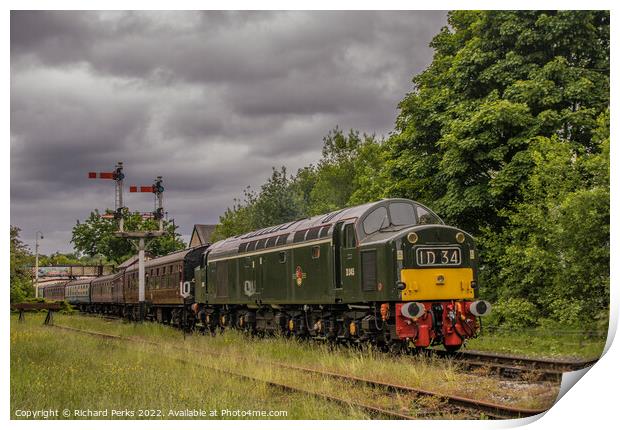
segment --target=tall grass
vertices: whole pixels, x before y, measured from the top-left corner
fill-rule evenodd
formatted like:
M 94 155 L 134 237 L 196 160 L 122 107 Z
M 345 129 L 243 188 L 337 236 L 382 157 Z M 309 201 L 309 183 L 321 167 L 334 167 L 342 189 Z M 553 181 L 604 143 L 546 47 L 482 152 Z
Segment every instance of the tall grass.
M 469 340 L 467 346 L 470 349 L 520 355 L 540 357 L 574 359 L 596 359 L 601 356 L 606 342 L 606 333 L 572 330 L 554 330 L 542 328 L 520 329 L 513 329 L 494 328 L 484 330 L 483 335 L 476 339 Z
M 116 341 L 75 334 L 41 326 L 41 319 L 29 316 L 25 324 L 18 324 L 13 318 L 11 329 L 11 409 L 13 419 L 17 410 L 59 410 L 62 419 L 62 411 L 68 408 L 73 419 L 75 410 L 106 410 L 110 419 L 113 410 L 134 412 L 136 419 L 140 410 L 160 410 L 162 415 L 154 418 L 176 418 L 168 415 L 170 411 L 201 410 L 219 412 L 215 419 L 238 418 L 221 416 L 221 410 L 286 411 L 288 415 L 280 418 L 330 419 L 369 418 L 362 412 L 324 403 L 314 397 L 284 392 L 266 385 L 207 371 L 199 366 L 183 365 L 166 355 L 154 353 L 153 348 L 134 344 L 129 349 Z M 144 326 L 135 326 L 137 332 L 173 336 L 174 331 Z
M 208 410 L 235 409 L 286 410 L 290 419 L 311 419 L 370 418 L 366 412 L 297 393 L 286 392 L 266 385 L 207 370 L 202 364 L 243 373 L 256 378 L 302 387 L 308 390 L 352 399 L 414 414 L 423 407 L 420 402 L 406 396 L 387 396 L 379 390 L 270 365 L 269 362 L 279 362 L 333 371 L 421 388 L 445 394 L 454 394 L 525 407 L 549 407 L 557 395 L 557 384 L 506 384 L 492 378 L 465 374 L 455 362 L 426 357 L 392 356 L 368 347 L 352 348 L 279 337 L 252 337 L 236 331 L 228 331 L 219 336 L 185 335 L 179 331 L 162 325 L 150 323 L 137 324 L 76 315 L 56 315 L 56 323 L 89 330 L 156 341 L 161 347 L 103 339 L 41 326 L 43 316 L 27 316 L 27 324 L 18 324 L 13 317 L 11 327 L 11 409 L 100 409 L 127 408 L 133 410 L 144 408 L 166 411 L 189 408 Z M 193 365 L 179 363 L 176 359 L 189 360 Z

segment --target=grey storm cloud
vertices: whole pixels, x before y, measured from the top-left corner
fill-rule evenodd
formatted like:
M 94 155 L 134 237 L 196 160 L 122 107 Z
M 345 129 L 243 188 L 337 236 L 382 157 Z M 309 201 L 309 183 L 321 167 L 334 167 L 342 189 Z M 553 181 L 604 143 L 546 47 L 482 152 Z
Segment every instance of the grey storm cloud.
M 336 126 L 385 137 L 393 128 L 398 102 L 412 89 L 411 78 L 425 68 L 433 58 L 429 43 L 446 23 L 446 13 L 437 11 L 321 12 L 234 12 L 12 11 L 11 16 L 11 223 L 22 228 L 22 239 L 31 245 L 36 230 L 45 232 L 42 252 L 71 251 L 71 229 L 77 219 L 84 219 L 93 208 L 113 207 L 113 184 L 86 180 L 86 172 L 110 170 L 118 159 L 125 162 L 128 183 L 147 184 L 157 175 L 164 176 L 166 207 L 187 239 L 194 223 L 214 223 L 247 185 L 258 187 L 271 173 L 271 168 L 284 165 L 292 172 L 319 159 L 324 134 Z M 130 195 L 126 203 L 133 210 L 150 210 L 152 197 Z

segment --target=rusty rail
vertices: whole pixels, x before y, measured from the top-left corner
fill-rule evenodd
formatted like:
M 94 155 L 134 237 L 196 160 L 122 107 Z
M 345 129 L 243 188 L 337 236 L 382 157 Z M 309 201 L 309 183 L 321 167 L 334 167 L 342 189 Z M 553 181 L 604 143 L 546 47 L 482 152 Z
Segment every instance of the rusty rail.
M 546 412 L 546 409 L 531 409 L 508 406 L 480 400 L 451 395 L 395 384 L 313 368 L 303 367 L 277 362 L 253 359 L 258 363 L 308 373 L 344 380 L 354 383 L 380 388 L 393 393 L 409 394 L 419 397 L 433 397 L 445 400 L 448 405 L 459 410 L 465 410 L 475 414 L 483 413 L 490 418 L 503 419 L 519 418 L 536 415 Z M 331 400 L 343 404 L 352 405 L 376 414 L 393 418 L 404 419 L 417 419 L 417 417 L 411 416 L 346 399 L 340 398 L 322 393 L 317 393 L 300 388 L 270 381 L 263 380 L 258 378 L 209 365 L 203 362 L 195 363 L 191 364 L 200 364 L 212 370 L 268 384 L 268 385 L 291 391 L 296 391 Z M 96 336 L 131 342 L 138 342 L 158 347 L 171 346 L 157 342 L 108 334 L 64 326 L 54 326 L 58 328 Z M 221 357 L 226 354 L 192 349 L 186 349 L 178 347 L 173 347 L 174 349 L 199 353 L 205 355 Z
M 366 404 L 323 393 L 320 393 L 289 385 L 266 380 L 230 370 L 221 368 L 202 362 L 198 362 L 186 360 L 180 358 L 170 357 L 170 358 L 187 365 L 197 365 L 216 372 L 248 380 L 259 383 L 263 383 L 269 386 L 290 392 L 296 392 L 312 396 L 339 403 L 348 406 L 354 406 L 367 411 L 373 414 L 394 419 L 402 419 L 411 420 L 417 418 L 412 416 Z M 165 346 L 160 343 L 142 340 L 104 333 L 64 326 L 55 325 L 54 327 L 61 329 L 104 338 L 130 342 L 138 342 L 147 344 L 153 346 Z
M 443 350 L 430 350 L 431 355 L 437 356 L 443 358 L 452 359 L 463 363 L 464 367 L 473 368 L 488 368 L 500 376 L 511 379 L 517 378 L 559 382 L 563 373 L 582 369 L 593 365 L 599 360 L 563 360 L 504 355 L 490 352 L 472 351 L 462 351 L 455 353 L 449 353 Z

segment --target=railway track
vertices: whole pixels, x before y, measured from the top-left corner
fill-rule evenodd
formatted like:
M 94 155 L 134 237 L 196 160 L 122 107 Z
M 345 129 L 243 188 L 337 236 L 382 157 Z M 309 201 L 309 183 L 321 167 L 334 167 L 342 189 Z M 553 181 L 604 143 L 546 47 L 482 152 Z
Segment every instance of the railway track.
M 451 354 L 443 350 L 431 350 L 432 355 L 457 361 L 466 369 L 486 369 L 491 373 L 504 378 L 511 379 L 519 379 L 531 381 L 545 381 L 560 382 L 562 378 L 563 373 L 582 369 L 594 365 L 597 360 L 581 360 L 575 361 L 535 358 L 505 355 L 487 352 L 473 351 L 463 351 Z
M 531 382 L 561 382 L 563 373 L 582 369 L 594 365 L 597 360 L 579 360 L 575 361 L 537 358 L 505 355 L 488 352 L 474 351 L 461 351 L 452 353 L 439 349 L 431 349 L 423 352 L 432 356 L 457 361 L 465 371 L 482 370 L 486 374 L 512 380 L 521 380 Z M 100 316 L 89 314 L 83 314 L 89 316 L 111 321 L 123 319 L 121 317 L 113 316 Z
M 526 417 L 544 413 L 547 409 L 529 409 L 510 406 L 458 396 L 444 394 L 426 390 L 365 378 L 333 372 L 321 369 L 298 366 L 285 363 L 241 357 L 257 364 L 272 366 L 321 377 L 340 380 L 381 390 L 390 395 L 407 396 L 415 405 L 420 398 L 436 399 L 439 406 L 428 408 L 423 406 L 412 415 L 361 402 L 351 399 L 313 391 L 287 384 L 267 380 L 204 362 L 196 362 L 173 358 L 186 364 L 199 365 L 213 371 L 240 378 L 266 384 L 285 391 L 296 392 L 320 398 L 348 406 L 353 406 L 366 411 L 375 416 L 397 419 L 417 419 L 440 415 L 447 412 L 459 414 L 464 417 L 475 418 L 486 417 L 496 419 L 509 419 Z M 171 346 L 157 342 L 121 336 L 64 326 L 54 325 L 56 328 L 104 338 L 127 342 L 138 342 L 161 348 Z M 186 352 L 194 352 L 214 357 L 230 357 L 225 354 L 177 347 L 172 347 L 176 350 Z

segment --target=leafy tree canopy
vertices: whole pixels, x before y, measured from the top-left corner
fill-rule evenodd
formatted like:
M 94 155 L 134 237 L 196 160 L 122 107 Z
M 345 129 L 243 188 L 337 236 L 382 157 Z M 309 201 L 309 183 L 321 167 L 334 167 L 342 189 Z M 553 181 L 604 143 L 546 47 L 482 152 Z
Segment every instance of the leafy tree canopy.
M 10 299 L 11 303 L 23 301 L 27 297 L 33 295 L 32 277 L 29 268 L 33 259 L 32 255 L 26 245 L 21 240 L 19 236 L 21 229 L 14 226 L 10 226 Z
M 498 211 L 522 199 L 520 186 L 531 175 L 534 164 L 530 148 L 543 138 L 555 138 L 567 142 L 574 151 L 601 151 L 592 140 L 598 119 L 609 104 L 609 13 L 604 11 L 537 12 L 533 11 L 457 11 L 449 14 L 449 27 L 444 27 L 431 43 L 435 53 L 432 64 L 413 80 L 415 89 L 401 101 L 394 135 L 390 138 L 387 168 L 390 177 L 389 194 L 421 200 L 439 212 L 451 223 L 476 233 L 485 225 L 496 227 L 503 223 Z
M 96 208 L 84 223 L 78 220 L 72 231 L 72 242 L 76 251 L 92 257 L 101 256 L 111 262 L 120 263 L 136 253 L 135 248 L 127 239 L 117 237 L 113 234 L 118 228 L 116 220 L 101 217 L 99 212 Z M 168 234 L 150 241 L 147 249 L 155 256 L 164 255 L 182 249 L 186 246 L 176 230 L 178 227 L 164 219 L 164 229 Z M 158 230 L 158 222 L 151 219 L 144 219 L 138 214 L 126 213 L 124 225 L 126 231 Z M 108 214 L 113 213 L 107 209 Z

